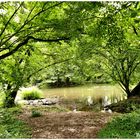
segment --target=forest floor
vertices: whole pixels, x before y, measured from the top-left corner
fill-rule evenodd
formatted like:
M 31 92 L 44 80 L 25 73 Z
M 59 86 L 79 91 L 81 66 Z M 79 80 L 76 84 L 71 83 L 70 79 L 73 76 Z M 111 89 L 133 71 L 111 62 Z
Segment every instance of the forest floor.
M 43 138 L 50 139 L 69 138 L 97 138 L 97 134 L 100 129 L 104 127 L 106 123 L 110 121 L 112 117 L 118 115 L 115 113 L 111 113 L 113 114 L 108 113 L 96 112 L 86 112 L 82 111 L 76 112 L 71 111 L 67 112 L 50 112 L 44 111 L 40 113 L 43 114 L 39 117 L 31 117 L 31 110 L 27 108 L 24 108 L 22 113 L 20 114 L 18 118 L 21 120 L 22 120 L 27 123 L 27 125 L 31 128 L 32 134 L 31 138 Z

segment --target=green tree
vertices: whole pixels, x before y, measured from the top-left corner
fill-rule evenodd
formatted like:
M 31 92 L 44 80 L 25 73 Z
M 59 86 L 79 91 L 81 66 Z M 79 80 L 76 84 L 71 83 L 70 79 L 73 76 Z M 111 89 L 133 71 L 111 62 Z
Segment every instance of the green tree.
M 134 94 L 134 90 L 130 91 L 130 84 L 131 82 L 132 84 L 135 77 L 135 82 L 139 80 L 138 74 L 136 74 L 137 70 L 138 70 L 140 65 L 139 50 L 139 17 L 140 13 L 139 10 L 140 6 L 139 2 L 117 2 L 111 3 L 105 2 L 107 3 L 103 3 L 104 5 L 100 10 L 100 18 L 89 26 L 88 36 L 89 35 L 91 39 L 88 41 L 84 39 L 84 43 L 83 49 L 87 49 L 90 50 L 86 53 L 88 54 L 89 52 L 95 54 L 100 57 L 102 61 L 104 72 L 108 73 L 111 77 L 114 80 L 119 83 L 126 93 L 127 93 L 128 97 L 130 97 L 134 95 L 140 95 L 138 89 Z M 139 89 L 140 84 L 139 83 L 136 87 Z M 88 47 L 84 44 L 86 44 L 88 43 Z
M 57 17 L 54 13 L 59 11 L 58 7 L 63 3 L 61 2 L 53 2 L 49 3 L 37 2 L 30 2 L 32 3 L 24 2 L 5 2 L 0 5 L 1 9 L 1 13 L 0 34 L 0 56 L 1 74 L 0 72 L 1 82 L 5 90 L 6 96 L 5 106 L 10 107 L 14 105 L 14 100 L 18 91 L 20 87 L 24 85 L 28 82 L 29 83 L 31 79 L 30 78 L 39 70 L 41 66 L 37 64 L 39 64 L 41 60 L 37 54 L 35 57 L 37 50 L 34 46 L 36 42 L 48 42 L 50 46 L 50 44 L 54 42 L 58 42 L 62 40 L 69 40 L 64 35 L 59 33 L 59 35 L 55 29 L 59 25 L 62 19 L 59 19 L 60 15 L 58 13 Z M 57 21 L 59 21 L 57 25 L 56 24 Z M 50 12 L 53 11 L 53 14 Z
M 139 93 L 140 83 L 136 86 L 135 90 L 130 91 L 130 84 L 134 81 L 139 83 L 139 69 L 140 65 L 139 50 L 139 16 L 140 2 L 64 2 L 1 2 L 0 5 L 1 12 L 0 13 L 1 18 L 0 27 L 0 60 L 1 70 L 0 75 L 2 84 L 5 89 L 7 105 L 5 106 L 12 106 L 14 103 L 14 99 L 19 88 L 25 84 L 34 83 L 37 74 L 40 79 L 53 77 L 51 76 L 67 78 L 65 77 L 70 74 L 73 79 L 81 79 L 78 81 L 85 81 L 89 79 L 95 79 L 92 77 L 99 77 L 103 75 L 107 77 L 105 73 L 109 74 L 112 79 L 120 84 L 129 97 Z M 8 100 L 9 96 L 11 100 Z

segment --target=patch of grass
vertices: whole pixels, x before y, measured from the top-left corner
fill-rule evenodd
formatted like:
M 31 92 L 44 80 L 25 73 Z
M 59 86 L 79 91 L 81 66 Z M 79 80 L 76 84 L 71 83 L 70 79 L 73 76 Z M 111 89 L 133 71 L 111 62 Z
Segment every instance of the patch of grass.
M 31 117 L 38 117 L 42 116 L 41 112 L 40 112 L 36 110 L 32 110 L 32 114 Z
M 8 109 L 7 107 L 7 109 L 1 108 L 0 111 L 0 138 L 8 138 L 6 139 L 13 138 L 30 138 L 31 136 L 30 130 L 25 123 L 21 121 L 16 118 L 16 114 L 17 116 L 21 111 L 20 109 L 16 107 L 17 108 L 12 108 Z
M 98 138 L 140 138 L 140 110 L 127 114 L 123 115 L 115 118 L 110 122 L 106 125 L 106 127 L 101 130 L 98 134 Z
M 43 97 L 42 95 L 43 95 L 42 91 L 40 90 L 36 87 L 32 87 L 30 88 L 24 88 L 21 92 L 23 99 L 28 100 L 32 100 L 39 99 Z

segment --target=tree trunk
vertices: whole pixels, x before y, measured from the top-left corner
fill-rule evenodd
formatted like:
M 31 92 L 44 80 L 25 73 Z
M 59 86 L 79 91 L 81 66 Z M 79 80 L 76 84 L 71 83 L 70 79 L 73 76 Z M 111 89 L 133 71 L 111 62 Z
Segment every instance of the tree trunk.
M 131 96 L 139 96 L 140 98 L 140 81 L 133 89 L 131 92 Z
M 7 93 L 6 96 L 4 104 L 4 107 L 9 108 L 15 106 L 15 102 L 14 102 L 17 94 L 17 90 L 14 90 L 14 91 Z
M 129 85 L 127 84 L 123 84 L 122 82 L 123 87 L 122 85 L 124 91 L 126 92 L 127 96 L 127 98 L 130 98 L 131 96 L 131 92 L 129 88 Z
M 131 93 L 129 89 L 130 88 L 126 89 L 127 97 L 128 98 L 132 97 L 131 96 Z

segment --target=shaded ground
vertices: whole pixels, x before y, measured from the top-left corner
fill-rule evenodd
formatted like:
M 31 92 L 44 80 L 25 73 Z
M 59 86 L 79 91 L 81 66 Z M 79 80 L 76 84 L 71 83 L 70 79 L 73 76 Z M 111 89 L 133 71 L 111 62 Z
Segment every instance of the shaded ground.
M 51 139 L 60 138 L 96 138 L 97 134 L 98 131 L 111 119 L 114 114 L 104 113 L 98 112 L 100 113 L 90 112 L 58 112 L 43 112 L 43 115 L 35 118 L 31 117 L 31 111 L 30 111 L 27 109 L 25 109 L 21 115 L 18 117 L 22 120 L 26 122 L 31 127 L 32 131 L 32 138 L 53 138 Z
M 132 97 L 128 99 L 121 101 L 120 101 L 116 103 L 111 103 L 113 104 L 106 106 L 109 108 L 114 112 L 125 113 L 129 113 L 134 111 L 140 108 L 140 97 L 136 96 L 135 96 L 133 97 Z

